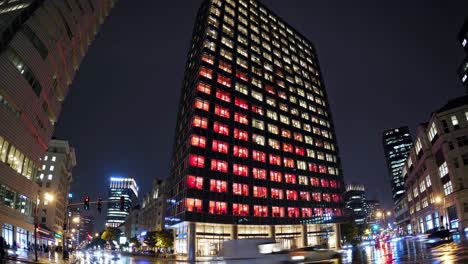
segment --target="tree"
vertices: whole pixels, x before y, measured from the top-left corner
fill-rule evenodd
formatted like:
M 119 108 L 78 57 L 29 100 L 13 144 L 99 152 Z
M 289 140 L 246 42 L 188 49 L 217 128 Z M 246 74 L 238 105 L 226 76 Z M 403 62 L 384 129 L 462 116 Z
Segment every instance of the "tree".
M 129 243 L 133 243 L 135 248 L 139 248 L 141 247 L 141 243 L 136 236 L 134 237 L 129 239 Z
M 156 231 L 150 231 L 149 233 L 148 231 L 144 239 L 144 243 L 148 245 L 148 246 L 152 248 L 156 247 Z
M 102 233 L 101 238 L 103 240 L 109 242 L 117 239 L 118 235 L 120 234 L 120 230 L 116 228 L 110 227 L 106 227 L 105 231 Z
M 358 228 L 354 220 L 350 220 L 352 221 L 342 224 L 341 225 L 341 233 L 342 239 L 346 242 L 357 243 L 358 235 Z
M 155 235 L 156 241 L 156 247 L 161 248 L 169 248 L 173 247 L 173 237 L 172 233 L 166 230 L 161 230 L 163 231 L 157 231 Z

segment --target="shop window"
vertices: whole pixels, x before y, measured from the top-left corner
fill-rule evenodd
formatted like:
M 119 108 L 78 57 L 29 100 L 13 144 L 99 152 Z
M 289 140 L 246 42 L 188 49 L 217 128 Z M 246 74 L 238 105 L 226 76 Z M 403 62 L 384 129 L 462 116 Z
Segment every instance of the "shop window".
M 211 179 L 210 182 L 210 191 L 213 192 L 217 192 L 226 193 L 227 191 L 227 182 L 225 181 Z
M 302 147 L 297 147 L 296 145 L 295 149 L 295 153 L 298 155 L 303 156 L 305 155 L 305 149 Z
M 209 111 L 209 102 L 208 100 L 204 100 L 200 99 L 197 98 L 195 101 L 195 108 L 200 109 L 205 111 Z
M 203 188 L 203 177 L 199 177 L 191 175 L 188 175 L 187 178 L 187 187 L 191 189 L 197 189 L 202 190 Z
M 284 207 L 280 207 L 274 206 L 272 208 L 272 217 L 284 217 L 285 215 Z
M 212 74 L 213 74 L 212 70 L 205 67 L 201 67 L 200 72 L 199 71 L 200 76 L 202 76 L 209 79 L 212 79 Z
M 253 176 L 255 179 L 259 179 L 266 180 L 267 176 L 267 173 L 265 169 L 253 168 L 252 173 L 253 171 Z
M 225 92 L 221 90 L 217 89 L 216 92 L 216 97 L 221 100 L 226 102 L 230 102 L 231 101 L 230 96 L 231 95 L 227 92 Z
M 227 173 L 228 169 L 228 162 L 219 160 L 213 159 L 211 161 L 211 170 L 215 171 L 224 172 L 222 173 Z
M 246 184 L 237 183 L 233 183 L 233 194 L 236 195 L 248 196 L 249 194 L 249 186 Z
M 306 201 L 310 201 L 310 193 L 305 191 L 300 191 L 299 194 L 301 200 Z
M 282 176 L 281 172 L 274 171 L 270 171 L 270 180 L 276 182 L 282 182 Z
M 248 177 L 248 166 L 244 165 L 237 164 L 233 164 L 233 174 L 237 175 L 242 176 Z
M 195 127 L 199 127 L 205 129 L 207 128 L 208 121 L 207 118 L 200 117 L 198 116 L 194 116 L 192 120 L 192 125 Z
M 238 216 L 248 216 L 249 214 L 249 205 L 245 204 L 240 204 L 234 203 L 233 206 L 233 215 Z
M 227 203 L 225 202 L 214 201 L 210 201 L 209 204 L 209 212 L 210 214 L 225 215 L 227 214 Z
M 274 188 L 271 188 L 271 198 L 274 199 L 278 199 L 282 200 L 284 198 L 283 194 L 283 190 Z
M 288 213 L 288 217 L 291 218 L 298 218 L 299 216 L 299 209 L 295 207 L 288 207 L 287 209 Z
M 202 168 L 204 168 L 205 164 L 205 157 L 198 155 L 190 154 L 189 157 L 189 162 L 190 166 Z
M 271 154 L 269 156 L 269 163 L 272 164 L 276 165 L 281 166 L 281 160 L 280 156 Z
M 236 97 L 235 98 L 235 105 L 241 108 L 248 110 L 249 108 L 247 101 L 240 99 Z
M 321 186 L 324 187 L 329 187 L 329 181 L 325 179 L 321 179 Z
M 283 160 L 285 168 L 286 167 L 293 168 L 295 167 L 295 163 L 293 159 L 289 158 L 284 158 Z
M 283 150 L 284 152 L 288 152 L 292 153 L 293 152 L 293 148 L 291 144 L 286 143 L 282 143 L 283 145 Z
M 249 132 L 239 129 L 235 128 L 234 131 L 234 138 L 236 139 L 245 140 L 243 141 L 248 141 L 249 134 L 247 133 Z
M 205 83 L 201 82 L 199 82 L 197 86 L 197 90 L 204 93 L 209 94 L 211 93 L 211 86 Z
M 199 199 L 187 198 L 185 200 L 185 207 L 187 211 L 194 212 L 201 212 L 202 210 L 202 200 Z
M 201 148 L 205 148 L 206 144 L 206 138 L 202 136 L 195 135 L 191 135 L 191 137 L 190 141 L 192 146 L 200 147 Z
M 319 193 L 312 193 L 312 197 L 313 201 L 320 202 L 321 200 L 321 194 Z
M 227 125 L 218 122 L 214 122 L 213 128 L 214 132 L 224 135 L 229 136 L 229 129 Z
M 297 180 L 296 182 L 296 175 L 287 173 L 285 173 L 285 182 L 288 183 L 292 184 L 296 184 Z
M 242 124 L 246 124 L 247 125 L 249 121 L 248 122 L 248 118 L 247 115 L 242 114 L 237 112 L 235 112 L 234 121 Z
M 268 217 L 268 206 L 266 206 L 254 205 L 254 216 L 259 217 Z
M 228 153 L 229 145 L 227 142 L 219 141 L 217 140 L 213 140 L 212 143 L 212 150 L 218 152 L 226 154 Z
M 231 81 L 231 79 L 227 77 L 223 76 L 219 74 L 218 73 L 217 81 L 218 83 L 230 88 L 232 84 Z
M 248 156 L 248 149 L 245 147 L 238 146 L 234 146 L 233 151 L 234 156 L 240 157 L 243 158 L 248 158 L 249 154 Z
M 301 208 L 301 213 L 302 217 L 312 217 L 312 209 L 310 208 Z
M 286 190 L 286 199 L 289 200 L 297 200 L 298 198 L 297 191 L 291 190 Z
M 268 196 L 267 189 L 266 187 L 254 186 L 253 189 L 253 196 L 259 198 L 267 198 Z
M 216 105 L 215 106 L 215 114 L 225 118 L 230 118 L 230 114 L 229 109 Z

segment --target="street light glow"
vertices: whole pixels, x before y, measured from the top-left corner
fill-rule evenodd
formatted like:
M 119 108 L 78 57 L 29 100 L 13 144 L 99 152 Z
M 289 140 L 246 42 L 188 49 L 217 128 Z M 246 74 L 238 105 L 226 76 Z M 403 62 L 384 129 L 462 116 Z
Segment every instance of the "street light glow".
M 386 213 L 387 216 L 390 216 L 391 214 L 390 210 L 389 212 L 388 210 Z
M 443 199 L 439 196 L 438 195 L 435 199 L 435 203 L 438 204 L 440 204 L 442 200 Z
M 382 216 L 382 212 L 378 211 L 376 214 L 377 219 L 378 218 L 381 218 Z
M 44 195 L 44 199 L 49 202 L 54 200 L 54 196 L 51 194 L 46 192 Z
M 79 217 L 75 217 L 71 220 L 75 223 L 79 223 L 80 221 Z

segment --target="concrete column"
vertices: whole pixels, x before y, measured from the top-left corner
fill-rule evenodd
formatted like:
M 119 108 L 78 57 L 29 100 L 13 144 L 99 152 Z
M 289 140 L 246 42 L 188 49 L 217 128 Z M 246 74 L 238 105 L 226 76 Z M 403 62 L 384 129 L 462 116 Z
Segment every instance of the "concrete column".
M 273 225 L 268 226 L 270 227 L 270 237 L 276 239 L 276 237 L 275 226 Z
M 308 246 L 308 240 L 307 229 L 307 225 L 303 224 L 302 226 L 301 224 L 301 241 L 302 247 L 304 247 Z
M 14 224 L 13 227 L 13 243 L 16 243 L 14 242 L 18 243 L 17 228 Z
M 340 249 L 342 245 L 341 244 L 341 227 L 339 223 L 338 223 L 333 227 L 335 227 L 335 231 L 336 247 L 338 249 Z
M 231 240 L 238 239 L 238 225 L 234 224 L 231 227 L 231 234 L 230 238 Z
M 195 229 L 196 231 L 196 227 L 195 223 L 191 222 L 188 225 L 188 260 L 192 262 L 194 262 L 196 259 L 196 253 L 195 255 L 196 249 L 196 234 Z

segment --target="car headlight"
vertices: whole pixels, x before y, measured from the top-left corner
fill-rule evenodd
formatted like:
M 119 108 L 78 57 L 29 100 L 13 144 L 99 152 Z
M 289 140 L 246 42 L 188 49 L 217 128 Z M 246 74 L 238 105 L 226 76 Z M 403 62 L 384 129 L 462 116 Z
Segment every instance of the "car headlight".
M 294 260 L 303 260 L 306 258 L 303 256 L 292 256 L 291 259 Z

